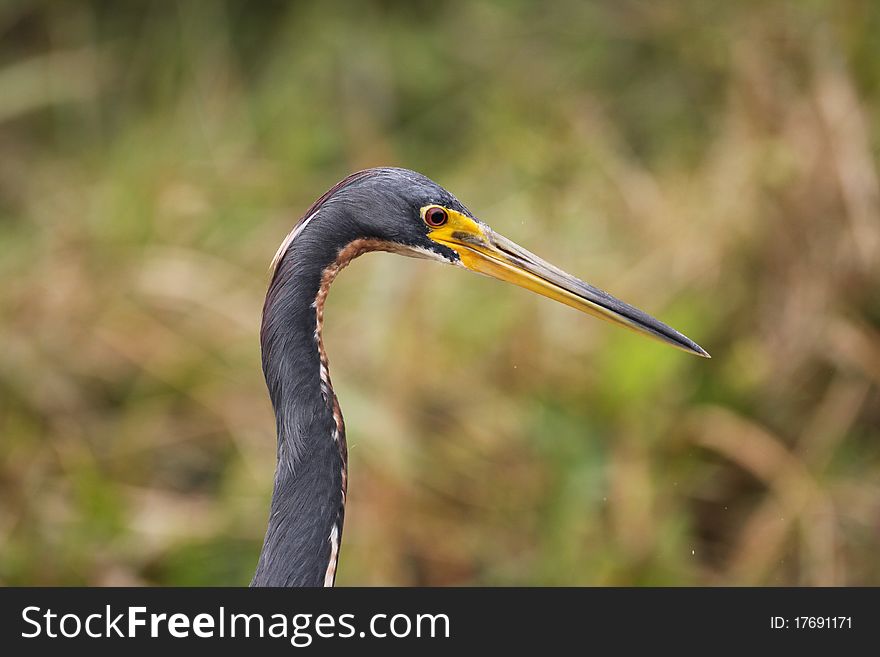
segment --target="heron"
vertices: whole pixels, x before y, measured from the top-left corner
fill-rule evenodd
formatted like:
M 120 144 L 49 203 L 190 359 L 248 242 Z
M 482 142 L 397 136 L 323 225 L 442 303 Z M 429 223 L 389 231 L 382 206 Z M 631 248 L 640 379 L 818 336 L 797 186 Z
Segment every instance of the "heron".
M 251 586 L 334 586 L 343 530 L 348 477 L 346 435 L 341 409 L 332 385 L 322 334 L 325 301 L 334 278 L 355 258 L 370 251 L 382 251 L 441 262 L 512 283 L 566 305 L 659 340 L 697 356 L 710 357 L 699 345 L 664 323 L 565 272 L 490 229 L 447 190 L 420 173 L 401 168 L 383 167 L 358 171 L 338 182 L 311 205 L 280 245 L 271 263 L 271 278 L 265 298 L 260 335 L 263 372 L 276 419 L 277 459 L 267 530 Z

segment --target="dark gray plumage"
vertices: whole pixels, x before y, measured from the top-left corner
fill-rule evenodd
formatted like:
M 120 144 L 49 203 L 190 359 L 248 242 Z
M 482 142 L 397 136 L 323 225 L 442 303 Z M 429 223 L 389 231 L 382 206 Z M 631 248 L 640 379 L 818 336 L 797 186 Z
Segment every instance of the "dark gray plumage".
M 276 416 L 278 440 L 278 459 L 268 530 L 252 586 L 323 586 L 332 546 L 328 538 L 336 525 L 340 542 L 344 513 L 343 482 L 346 460 L 344 428 L 336 441 L 332 437 L 337 428 L 334 416 L 335 395 L 329 385 L 322 384 L 320 356 L 316 339 L 317 311 L 315 305 L 324 272 L 335 263 L 341 250 L 356 240 L 366 239 L 429 250 L 453 263 L 459 256 L 452 250 L 429 240 L 418 209 L 432 202 L 468 212 L 450 193 L 420 174 L 402 169 L 385 168 L 362 171 L 344 180 L 315 202 L 300 221 L 309 221 L 278 260 L 264 305 L 261 339 L 263 369 Z

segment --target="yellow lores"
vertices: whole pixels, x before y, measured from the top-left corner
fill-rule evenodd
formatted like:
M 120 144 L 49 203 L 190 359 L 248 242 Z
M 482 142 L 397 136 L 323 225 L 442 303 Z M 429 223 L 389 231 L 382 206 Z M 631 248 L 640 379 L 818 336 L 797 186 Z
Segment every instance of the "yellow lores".
M 515 284 L 584 312 L 647 335 L 688 352 L 709 358 L 709 354 L 686 337 L 643 312 L 566 273 L 493 231 L 487 226 L 452 209 L 429 204 L 420 209 L 421 216 L 430 230 L 428 238 L 455 251 L 460 257 L 462 265 L 473 271 Z

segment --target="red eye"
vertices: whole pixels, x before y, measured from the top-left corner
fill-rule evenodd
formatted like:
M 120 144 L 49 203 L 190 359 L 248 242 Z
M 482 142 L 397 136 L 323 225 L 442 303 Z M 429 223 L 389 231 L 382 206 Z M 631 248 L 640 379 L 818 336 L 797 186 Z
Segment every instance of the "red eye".
M 437 207 L 432 207 L 425 211 L 424 220 L 427 225 L 433 228 L 440 227 L 447 223 L 448 219 L 447 213 L 443 208 Z

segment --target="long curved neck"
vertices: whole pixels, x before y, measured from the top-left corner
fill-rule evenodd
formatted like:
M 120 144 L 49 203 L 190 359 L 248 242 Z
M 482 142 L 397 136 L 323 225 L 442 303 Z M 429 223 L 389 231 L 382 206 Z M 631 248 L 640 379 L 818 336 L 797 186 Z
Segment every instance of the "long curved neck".
M 329 287 L 339 270 L 364 251 L 375 249 L 374 241 L 360 237 L 349 223 L 342 221 L 316 221 L 290 242 L 277 265 L 264 307 L 261 340 L 263 369 L 276 417 L 278 441 L 277 462 L 268 528 L 252 586 L 326 586 L 333 585 L 342 533 L 347 473 L 347 453 L 342 415 L 331 385 L 321 334 L 324 301 Z

